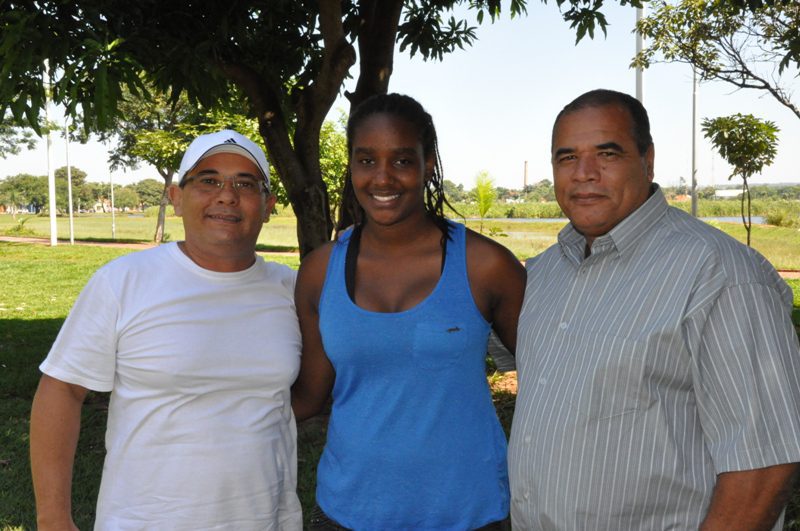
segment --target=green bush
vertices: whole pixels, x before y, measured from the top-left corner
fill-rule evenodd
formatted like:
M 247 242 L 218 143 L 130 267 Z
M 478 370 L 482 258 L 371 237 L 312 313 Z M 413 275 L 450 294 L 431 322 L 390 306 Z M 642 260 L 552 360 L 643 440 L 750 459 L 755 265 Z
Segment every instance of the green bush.
M 8 228 L 3 233 L 8 236 L 14 236 L 18 237 L 27 236 L 35 236 L 35 231 L 30 228 L 26 227 L 25 224 L 29 218 L 19 218 L 16 223 L 16 224 Z
M 158 216 L 159 206 L 150 206 L 145 209 L 144 213 L 145 217 L 150 218 L 155 218 Z M 175 217 L 174 207 L 172 205 L 168 205 L 166 209 L 166 217 Z
M 776 207 L 767 212 L 765 216 L 765 222 L 770 225 L 781 227 L 787 227 L 791 228 L 795 227 L 800 228 L 800 213 L 786 208 Z
M 555 200 L 545 202 L 533 202 L 515 203 L 495 202 L 486 215 L 486 219 L 519 219 L 564 218 L 565 216 Z M 768 224 L 787 227 L 800 227 L 800 201 L 795 200 L 753 199 L 751 206 L 752 216 L 763 216 Z M 741 217 L 741 203 L 739 199 L 701 199 L 698 204 L 698 216 L 703 218 L 716 217 L 724 217 L 737 218 Z M 459 202 L 452 204 L 456 211 L 465 218 L 479 218 L 477 203 Z M 687 212 L 691 210 L 691 203 L 687 201 L 670 201 L 671 205 Z M 449 217 L 457 219 L 459 216 L 446 209 Z M 781 220 L 779 224 L 769 220 Z
M 549 202 L 523 203 L 515 204 L 506 210 L 506 217 L 518 219 L 523 218 L 563 218 L 565 217 L 561 209 L 557 203 L 553 201 Z
M 543 218 L 563 218 L 564 216 L 557 202 L 547 202 L 511 203 L 497 202 L 491 207 L 486 216 L 487 219 L 511 218 L 515 219 L 534 218 L 538 219 Z M 459 214 L 467 218 L 478 218 L 479 215 L 476 203 L 457 203 L 452 204 Z M 453 218 L 457 218 L 458 216 L 449 211 L 445 213 Z
M 705 200 L 701 199 L 698 203 L 698 217 L 737 217 L 741 216 L 741 199 L 723 199 Z M 752 216 L 762 216 L 766 218 L 771 212 L 777 209 L 785 210 L 790 213 L 794 213 L 795 216 L 800 216 L 800 201 L 792 200 L 758 199 L 754 199 L 751 204 L 751 212 Z M 670 201 L 671 205 L 684 211 L 689 212 L 691 207 L 691 201 Z

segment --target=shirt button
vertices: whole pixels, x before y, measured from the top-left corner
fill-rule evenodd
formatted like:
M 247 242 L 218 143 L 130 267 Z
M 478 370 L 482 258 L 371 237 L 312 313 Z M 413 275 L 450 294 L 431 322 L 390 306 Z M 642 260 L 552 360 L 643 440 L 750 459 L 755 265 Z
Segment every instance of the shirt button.
M 545 385 L 547 381 L 546 378 L 543 377 L 538 379 L 538 383 L 541 385 Z
M 529 498 L 529 492 L 527 491 L 526 490 L 523 494 L 524 499 L 528 500 Z
M 562 322 L 559 324 L 559 328 L 562 330 L 566 330 L 568 326 L 567 322 Z
M 526 436 L 524 439 L 524 443 L 526 444 L 530 444 L 532 438 L 530 437 L 532 436 Z

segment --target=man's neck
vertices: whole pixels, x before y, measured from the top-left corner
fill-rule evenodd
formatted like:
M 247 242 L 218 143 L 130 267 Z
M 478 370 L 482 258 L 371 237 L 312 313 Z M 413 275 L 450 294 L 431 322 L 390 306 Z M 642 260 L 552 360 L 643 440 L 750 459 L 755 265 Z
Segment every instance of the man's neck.
M 180 241 L 178 244 L 179 249 L 191 260 L 200 267 L 209 271 L 225 273 L 237 272 L 245 270 L 252 266 L 255 261 L 255 250 L 250 254 L 233 255 L 224 253 L 211 255 L 201 252 L 185 241 Z

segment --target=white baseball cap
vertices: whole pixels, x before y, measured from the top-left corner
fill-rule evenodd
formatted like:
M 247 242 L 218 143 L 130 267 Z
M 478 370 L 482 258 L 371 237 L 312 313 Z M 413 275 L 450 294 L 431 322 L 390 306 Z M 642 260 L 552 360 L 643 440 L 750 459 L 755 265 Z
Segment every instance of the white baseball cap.
M 204 158 L 219 153 L 232 153 L 244 156 L 255 164 L 260 170 L 265 180 L 266 190 L 270 193 L 269 165 L 266 156 L 261 148 L 248 138 L 232 130 L 224 130 L 199 136 L 193 140 L 187 149 L 182 159 L 178 174 L 178 181 L 182 182 L 187 174 Z

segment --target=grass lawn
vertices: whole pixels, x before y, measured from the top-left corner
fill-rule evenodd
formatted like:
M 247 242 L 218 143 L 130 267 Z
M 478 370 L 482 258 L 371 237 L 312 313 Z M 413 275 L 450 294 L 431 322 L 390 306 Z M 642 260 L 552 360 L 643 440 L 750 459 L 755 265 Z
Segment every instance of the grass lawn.
M 485 220 L 483 226 L 484 234 L 490 235 L 492 231 L 499 234 L 493 238 L 507 247 L 521 260 L 537 255 L 556 241 L 557 233 L 565 226 L 563 222 L 517 221 L 502 219 Z M 751 244 L 779 269 L 800 270 L 800 229 L 754 224 Z M 273 215 L 262 231 L 258 241 L 260 251 L 297 251 L 296 220 L 292 214 Z M 139 215 L 118 214 L 115 220 L 117 241 L 152 241 L 156 219 Z M 111 240 L 111 216 L 107 214 L 78 215 L 74 220 L 74 232 L 77 239 Z M 24 219 L 24 227 L 31 235 L 49 237 L 49 218 L 36 216 L 17 216 L 17 219 Z M 166 219 L 165 230 L 169 241 L 181 240 L 184 236 L 180 218 L 172 217 Z M 709 222 L 714 226 L 743 242 L 747 237 L 740 223 Z M 7 234 L 18 222 L 9 215 L 0 215 L 0 235 Z M 69 240 L 69 225 L 67 217 L 57 219 L 58 239 Z M 467 226 L 477 231 L 481 222 L 476 220 L 468 220 Z
M 132 251 L 119 248 L 60 245 L 54 248 L 38 245 L 0 242 L 0 283 L 3 287 L 0 303 L 0 413 L 3 429 L 0 435 L 0 530 L 35 529 L 35 519 L 28 458 L 28 420 L 31 401 L 39 376 L 38 365 L 45 356 L 62 323 L 80 290 L 95 270 L 107 261 Z M 102 467 L 106 395 L 91 394 L 83 411 L 83 423 L 75 467 L 73 510 L 78 526 L 82 529 L 92 528 L 95 501 Z M 493 221 L 484 223 L 485 232 L 492 227 L 509 235 L 497 238 L 522 258 L 533 256 L 554 242 L 561 223 L 524 223 Z M 315 469 L 325 438 L 325 423 L 317 417 L 300 425 L 298 439 L 299 464 L 298 469 L 299 493 L 305 509 L 313 505 Z M 780 268 L 800 269 L 800 231 L 754 226 L 754 245 Z M 294 217 L 276 216 L 266 227 L 259 242 L 266 248 L 279 250 L 296 247 Z M 149 240 L 155 219 L 120 216 L 117 220 L 117 237 L 135 240 Z M 110 238 L 110 218 L 101 215 L 76 219 L 76 235 L 80 238 Z M 499 389 L 493 394 L 498 413 L 507 431 L 513 412 L 515 394 Z M 49 228 L 47 218 L 32 218 L 24 225 L 45 236 Z M 795 323 L 800 327 L 800 280 L 791 280 L 795 298 Z M 296 255 L 268 254 L 267 258 L 297 267 L 299 261 Z M 173 241 L 183 237 L 176 219 L 169 219 L 167 229 Z M 14 225 L 11 216 L 0 215 L 0 234 Z M 66 219 L 59 219 L 59 236 L 65 238 Z M 737 237 L 735 224 L 723 224 L 722 228 Z M 800 522 L 790 524 L 785 529 L 800 529 Z M 793 505 L 800 508 L 800 498 Z
M 297 251 L 296 221 L 294 216 L 274 215 L 261 231 L 258 243 L 264 250 Z M 141 214 L 117 214 L 114 220 L 116 239 L 120 241 L 148 242 L 153 240 L 157 218 L 146 217 Z M 74 238 L 82 240 L 112 241 L 112 219 L 110 214 L 82 214 L 74 216 Z M 16 225 L 20 219 L 24 221 L 23 227 L 29 235 L 49 237 L 50 229 L 48 217 L 18 215 L 15 220 L 9 214 L 0 215 L 0 235 L 5 234 Z M 180 217 L 168 217 L 165 221 L 165 241 L 179 241 L 185 237 Z M 67 217 L 58 217 L 57 222 L 57 237 L 62 240 L 69 240 L 69 221 Z
M 0 530 L 15 529 L 36 529 L 28 453 L 28 419 L 33 395 L 40 375 L 38 365 L 46 355 L 77 295 L 94 271 L 108 261 L 131 251 L 127 249 L 91 246 L 60 245 L 54 248 L 38 245 L 0 242 L 0 283 L 3 287 L 0 303 L 0 417 L 3 428 L 0 434 Z M 75 466 L 73 506 L 77 525 L 82 529 L 91 529 L 104 452 L 103 440 L 107 397 L 103 394 L 90 394 L 83 412 L 83 422 Z M 268 259 L 282 262 L 295 267 L 300 263 L 296 255 L 269 255 Z

